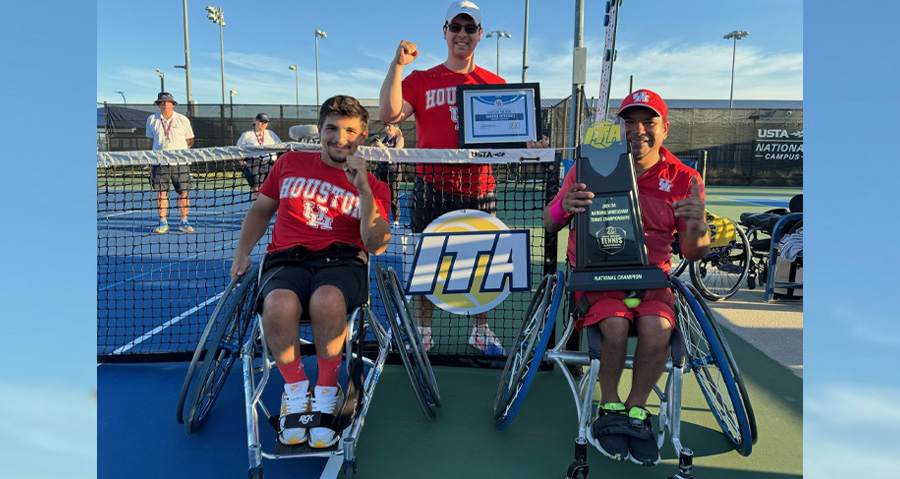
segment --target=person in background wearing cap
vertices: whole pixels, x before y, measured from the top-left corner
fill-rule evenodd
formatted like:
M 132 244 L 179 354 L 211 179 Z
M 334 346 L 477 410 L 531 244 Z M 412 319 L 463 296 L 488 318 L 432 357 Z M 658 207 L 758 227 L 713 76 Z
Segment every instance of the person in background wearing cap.
M 415 70 L 402 80 L 403 68 L 419 55 L 415 43 L 401 40 L 380 91 L 380 119 L 386 123 L 398 123 L 415 114 L 417 148 L 459 149 L 456 87 L 461 84 L 506 84 L 504 79 L 476 65 L 474 61 L 475 48 L 482 38 L 482 19 L 479 7 L 471 1 L 453 1 L 446 11 L 443 33 L 448 48 L 447 61 L 428 70 Z M 417 164 L 414 197 L 411 207 L 412 233 L 421 233 L 429 223 L 444 213 L 459 209 L 477 209 L 492 214 L 496 214 L 495 182 L 490 166 L 486 164 L 451 165 Z M 467 343 L 488 355 L 506 355 L 502 345 L 488 326 L 486 313 L 475 314 L 473 329 Z M 418 327 L 426 351 L 431 350 L 434 344 L 431 328 L 431 319 L 434 305 L 421 297 L 416 297 L 417 309 L 421 312 Z M 529 147 L 547 147 L 546 138 L 538 142 L 529 142 Z
M 379 162 L 374 173 L 376 178 L 384 182 L 388 185 L 391 192 L 391 214 L 395 223 L 398 222 L 399 214 L 399 165 L 396 163 Z M 385 123 L 385 136 L 382 138 L 375 138 L 373 144 L 382 148 L 404 148 L 405 142 L 402 132 L 397 124 Z
M 160 223 L 151 231 L 155 233 L 166 233 L 169 228 L 167 220 L 169 183 L 173 185 L 178 195 L 177 205 L 181 214 L 179 229 L 183 232 L 194 232 L 193 228 L 188 221 L 189 205 L 188 192 L 191 187 L 190 167 L 186 164 L 156 164 L 151 166 L 150 181 L 153 190 L 157 192 L 157 205 Z M 190 121 L 187 117 L 174 111 L 174 107 L 177 103 L 169 92 L 160 92 L 155 103 L 161 111 L 148 116 L 146 127 L 146 136 L 153 139 L 153 150 L 165 150 L 188 149 L 192 147 L 194 142 L 194 135 Z
M 256 200 L 259 194 L 259 188 L 269 173 L 272 164 L 276 158 L 276 154 L 272 153 L 252 158 L 241 159 L 242 172 L 251 189 L 252 199 Z M 275 133 L 267 129 L 269 119 L 267 113 L 258 113 L 253 121 L 254 129 L 243 133 L 237 142 L 237 146 L 256 146 L 280 144 L 281 140 Z
M 599 374 L 601 401 L 598 417 L 592 427 L 592 434 L 597 439 L 601 453 L 615 460 L 627 459 L 642 465 L 656 465 L 660 459 L 655 435 L 645 405 L 653 387 L 661 376 L 668 356 L 669 342 L 675 319 L 673 309 L 676 296 L 668 289 L 645 290 L 639 304 L 633 308 L 625 305 L 626 291 L 603 291 L 576 293 L 579 307 L 587 312 L 576 323 L 576 329 L 597 323 L 602 333 L 601 349 L 603 353 Z M 705 191 L 699 172 L 685 165 L 662 145 L 670 126 L 667 120 L 667 108 L 662 98 L 651 90 L 639 90 L 624 98 L 617 115 L 624 120 L 626 140 L 630 144 L 650 264 L 661 268 L 668 274 L 671 261 L 671 246 L 676 230 L 683 255 L 690 260 L 697 260 L 708 254 L 710 241 L 705 215 Z M 549 232 L 556 233 L 569 224 L 574 214 L 585 212 L 594 195 L 585 184 L 576 182 L 574 167 L 565 177 L 558 193 L 543 211 L 544 226 Z M 632 387 L 624 403 L 619 397 L 618 386 L 623 369 L 629 332 L 637 333 L 638 341 L 634 356 Z M 570 232 L 567 249 L 568 260 L 575 265 L 575 235 Z

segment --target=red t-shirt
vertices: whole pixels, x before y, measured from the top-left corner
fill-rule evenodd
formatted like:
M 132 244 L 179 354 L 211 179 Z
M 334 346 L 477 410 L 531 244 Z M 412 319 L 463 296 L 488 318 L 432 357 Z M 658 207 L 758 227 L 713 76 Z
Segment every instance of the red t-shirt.
M 671 261 L 671 246 L 676 231 L 684 231 L 687 226 L 684 220 L 674 216 L 673 202 L 690 197 L 691 177 L 696 175 L 700 187 L 701 197 L 705 199 L 705 188 L 699 173 L 695 170 L 685 165 L 669 151 L 660 147 L 660 161 L 637 179 L 638 192 L 650 265 L 655 265 L 663 269 L 668 275 Z M 565 193 L 575 182 L 575 167 L 568 172 L 559 191 L 551 204 L 561 200 Z M 571 264 L 575 265 L 575 234 L 570 233 L 567 248 L 567 256 Z
M 417 148 L 428 149 L 459 149 L 459 130 L 457 104 L 457 86 L 463 84 L 506 84 L 504 79 L 478 66 L 470 74 L 456 73 L 441 64 L 425 71 L 417 70 L 409 74 L 402 82 L 403 99 L 412 106 L 416 124 Z M 416 167 L 417 175 L 430 182 L 434 183 L 437 188 L 461 196 L 477 196 L 493 190 L 495 184 L 490 165 L 482 164 L 456 165 L 444 165 L 429 163 L 419 163 Z
M 303 152 L 296 151 L 286 153 L 277 160 L 260 189 L 260 193 L 270 198 L 278 200 L 279 204 L 271 242 L 267 248 L 268 252 L 272 253 L 299 245 L 313 251 L 321 250 L 336 242 L 356 245 L 365 250 L 360 234 L 360 217 L 358 191 L 347 179 L 344 170 L 327 165 L 322 159 L 320 152 Z M 379 214 L 386 220 L 391 197 L 386 184 L 376 179 L 371 173 L 366 173 Z

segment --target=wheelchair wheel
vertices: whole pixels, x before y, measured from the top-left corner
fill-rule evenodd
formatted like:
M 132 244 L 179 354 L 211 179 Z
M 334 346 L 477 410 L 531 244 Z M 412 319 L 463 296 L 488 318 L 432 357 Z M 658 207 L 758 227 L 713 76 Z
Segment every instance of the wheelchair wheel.
M 421 339 L 415 326 L 412 322 L 412 311 L 403 292 L 403 288 L 395 271 L 391 268 L 385 269 L 380 263 L 375 263 L 376 285 L 383 302 L 399 355 L 410 379 L 417 400 L 429 421 L 435 419 L 435 408 L 440 406 L 440 395 L 429 359 L 423 348 Z
M 181 394 L 181 398 L 190 398 L 186 405 L 179 399 L 179 413 L 183 413 L 182 417 L 186 432 L 189 436 L 201 428 L 213 406 L 241 349 L 246 332 L 252 318 L 256 314 L 257 278 L 258 266 L 252 268 L 242 277 L 232 283 L 223 295 L 212 316 L 206 332 L 199 343 L 184 383 Z M 202 362 L 196 365 L 202 356 Z
M 689 268 L 691 280 L 703 298 L 713 301 L 717 301 L 727 299 L 736 293 L 748 276 L 751 262 L 751 251 L 749 241 L 744 231 L 738 224 L 733 222 L 736 232 L 735 244 L 721 253 L 713 253 L 698 261 L 691 262 Z
M 224 290 L 212 313 L 208 322 L 200 338 L 187 371 L 183 386 L 180 392 L 177 405 L 176 418 L 178 424 L 184 424 L 184 406 L 187 399 L 195 372 L 202 364 L 207 349 L 206 345 L 211 334 L 218 330 L 217 328 L 223 317 L 222 310 L 234 298 L 233 294 L 239 285 L 242 277 L 234 277 Z
M 676 241 L 672 243 L 672 253 L 670 275 L 673 276 L 680 276 L 687 268 L 690 262 L 685 258 L 683 257 L 676 237 Z
M 684 283 L 676 278 L 670 278 L 677 291 L 676 318 L 679 328 L 685 339 L 690 367 L 695 374 L 701 390 L 724 434 L 737 452 L 745 456 L 750 454 L 755 437 L 755 417 L 751 428 L 751 418 L 745 405 L 750 404 L 744 387 L 739 387 L 738 383 L 743 384 L 733 360 L 724 352 L 728 345 L 723 346 L 721 332 L 714 325 L 714 319 L 708 313 L 708 309 L 701 306 L 702 300 L 696 298 Z
M 504 430 L 511 424 L 523 402 L 538 370 L 553 331 L 553 327 L 561 301 L 563 289 L 562 272 L 546 276 L 534 294 L 513 349 L 509 354 L 501 378 L 493 408 L 494 417 L 499 430 Z
M 747 415 L 751 434 L 751 443 L 756 444 L 758 437 L 758 431 L 754 412 L 744 383 L 738 365 L 722 331 L 721 325 L 717 321 L 710 319 L 709 324 L 711 325 L 714 336 L 719 343 L 725 356 L 729 363 L 737 387 L 743 401 L 744 408 Z M 697 301 L 707 318 L 713 318 L 713 314 L 706 303 L 702 301 Z M 696 296 L 697 292 L 692 286 L 686 285 L 689 291 Z

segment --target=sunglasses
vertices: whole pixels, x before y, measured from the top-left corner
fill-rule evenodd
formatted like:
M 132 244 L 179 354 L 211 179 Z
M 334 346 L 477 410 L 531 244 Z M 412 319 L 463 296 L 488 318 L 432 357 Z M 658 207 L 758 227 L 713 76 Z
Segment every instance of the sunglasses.
M 451 23 L 444 26 L 449 29 L 450 32 L 455 33 L 459 33 L 464 27 L 466 34 L 476 34 L 480 28 L 476 25 L 468 24 L 464 26 L 456 23 Z
M 259 123 L 266 123 L 267 125 L 268 121 L 266 120 L 258 120 Z

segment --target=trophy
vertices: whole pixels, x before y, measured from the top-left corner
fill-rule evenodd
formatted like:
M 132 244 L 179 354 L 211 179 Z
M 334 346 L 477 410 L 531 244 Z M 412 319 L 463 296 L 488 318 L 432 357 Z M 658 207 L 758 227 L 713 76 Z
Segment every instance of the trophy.
M 567 289 L 571 291 L 627 290 L 642 290 L 668 287 L 668 281 L 663 270 L 656 266 L 649 265 L 649 261 L 630 148 L 625 138 L 624 125 L 605 121 L 596 121 L 588 128 L 584 141 L 576 153 L 576 182 L 584 183 L 595 196 L 586 211 L 575 215 L 575 226 L 576 264 L 568 279 Z

